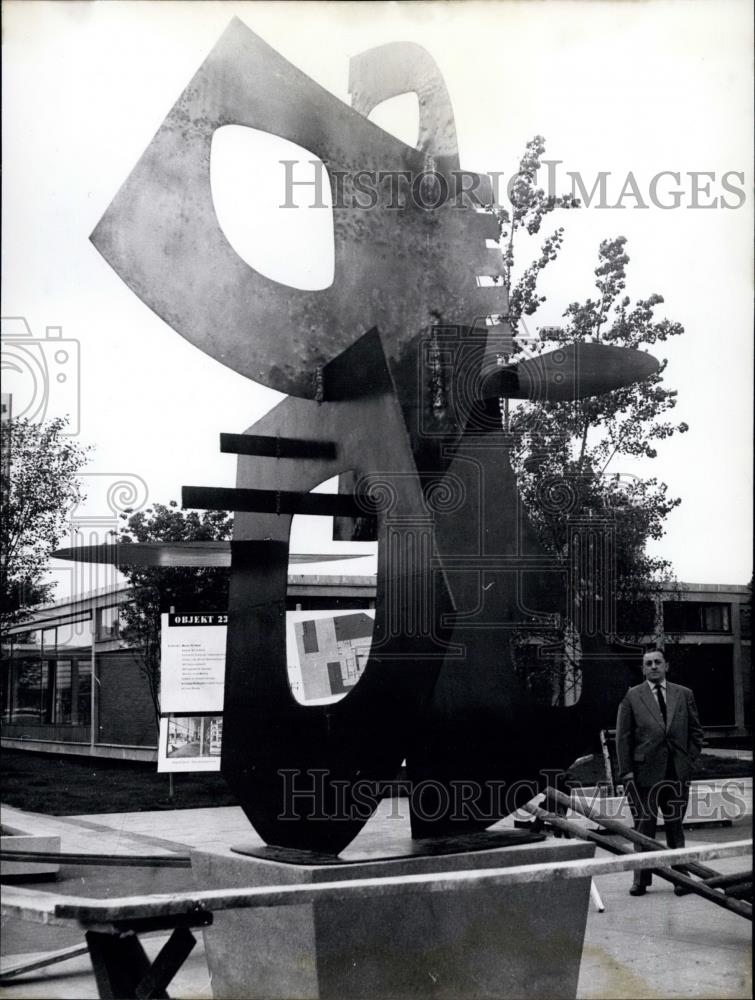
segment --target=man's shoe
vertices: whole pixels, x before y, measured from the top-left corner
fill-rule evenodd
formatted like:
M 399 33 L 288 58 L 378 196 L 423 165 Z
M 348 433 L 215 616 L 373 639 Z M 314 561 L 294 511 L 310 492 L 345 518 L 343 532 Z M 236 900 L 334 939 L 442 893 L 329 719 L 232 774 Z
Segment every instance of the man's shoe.
M 646 892 L 646 886 L 638 884 L 633 884 L 628 893 L 632 896 L 643 896 Z

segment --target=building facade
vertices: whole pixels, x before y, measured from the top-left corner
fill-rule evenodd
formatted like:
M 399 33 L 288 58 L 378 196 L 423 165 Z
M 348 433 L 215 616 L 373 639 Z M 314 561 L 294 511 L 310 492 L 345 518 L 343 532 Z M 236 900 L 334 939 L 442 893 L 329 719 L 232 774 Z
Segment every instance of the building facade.
M 120 610 L 130 595 L 126 587 L 98 591 L 37 610 L 30 621 L 11 630 L 1 652 L 0 677 L 1 745 L 29 750 L 156 761 L 158 733 L 155 710 L 137 650 L 128 647 L 120 635 Z M 668 645 L 674 680 L 694 688 L 707 737 L 747 736 L 752 732 L 750 589 L 744 586 L 681 584 L 681 592 L 672 592 L 647 614 L 671 641 Z M 299 701 L 342 695 L 356 683 L 367 655 L 375 598 L 375 577 L 289 575 L 288 609 L 296 614 L 295 644 L 299 646 L 300 692 L 292 675 L 292 688 Z

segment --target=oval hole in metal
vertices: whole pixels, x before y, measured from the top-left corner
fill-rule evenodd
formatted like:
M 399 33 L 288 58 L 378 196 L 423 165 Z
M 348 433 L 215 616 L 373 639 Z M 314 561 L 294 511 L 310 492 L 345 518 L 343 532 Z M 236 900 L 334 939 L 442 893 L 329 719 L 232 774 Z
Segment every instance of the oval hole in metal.
M 319 561 L 289 562 L 286 625 L 286 648 L 289 685 L 293 695 L 300 704 L 312 705 L 334 703 L 346 696 L 357 684 L 369 656 L 375 615 L 375 585 L 377 569 L 377 542 L 333 542 L 333 517 L 295 515 L 292 520 L 289 551 L 298 554 L 327 557 Z M 338 476 L 315 487 L 313 493 L 338 493 Z
M 368 116 L 371 122 L 412 148 L 417 146 L 419 131 L 419 105 L 417 95 L 413 93 L 406 93 L 388 99 L 376 105 Z
M 319 158 L 299 145 L 275 135 L 245 126 L 232 124 L 219 127 L 213 135 L 210 158 L 210 180 L 213 203 L 218 222 L 233 250 L 258 273 L 281 284 L 304 290 L 322 290 L 333 285 L 335 270 L 335 249 L 331 187 L 327 170 Z

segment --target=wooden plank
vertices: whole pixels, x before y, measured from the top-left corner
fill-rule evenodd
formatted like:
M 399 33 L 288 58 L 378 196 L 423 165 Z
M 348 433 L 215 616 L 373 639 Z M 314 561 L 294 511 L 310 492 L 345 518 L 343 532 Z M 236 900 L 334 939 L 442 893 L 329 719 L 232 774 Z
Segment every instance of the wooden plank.
M 76 897 L 67 897 L 37 890 L 25 889 L 21 887 L 3 884 L 0 899 L 2 915 L 38 923 L 51 924 L 70 923 L 55 916 L 55 905 L 61 901 L 69 899 L 73 901 Z
M 722 888 L 744 881 L 752 881 L 753 873 L 751 869 L 739 872 L 719 875 L 705 880 L 707 885 L 713 888 Z
M 752 880 L 752 870 L 742 872 L 720 875 L 703 879 L 706 885 L 712 888 L 720 888 L 727 892 L 727 887 L 733 885 Z M 680 896 L 688 894 L 688 890 L 682 887 L 676 887 L 675 893 Z
M 703 881 L 697 881 L 677 870 L 673 870 L 665 865 L 673 862 L 677 850 L 662 849 L 661 851 L 646 851 L 646 856 L 652 855 L 659 857 L 668 856 L 657 866 L 652 868 L 652 873 L 673 884 L 677 895 L 696 894 L 717 905 L 747 919 L 752 920 L 752 909 L 751 904 L 727 897 L 724 893 L 710 887 Z M 597 836 L 590 831 L 575 832 L 580 829 L 577 825 L 564 820 L 560 817 L 528 804 L 523 807 L 528 811 L 556 827 L 566 830 L 567 826 L 575 835 L 598 842 Z M 630 855 L 638 856 L 632 849 L 604 843 L 600 845 L 615 853 L 621 853 L 626 857 Z
M 86 944 L 82 944 L 46 953 L 32 960 L 26 959 L 13 965 L 3 967 L 0 971 L 0 981 L 23 975 L 27 973 L 69 960 L 75 957 L 88 953 L 88 948 Z
M 557 789 L 549 788 L 546 795 L 546 799 L 551 799 L 597 823 L 604 829 L 618 834 L 648 850 L 666 850 L 665 846 L 655 840 L 616 820 L 602 816 L 582 799 L 573 799 Z M 694 874 L 703 879 L 717 876 L 719 873 L 713 869 L 699 864 L 692 864 L 687 867 Z
M 87 924 L 107 924 L 160 916 L 185 916 L 193 913 L 265 906 L 299 905 L 316 901 L 345 899 L 362 896 L 385 896 L 399 893 L 464 891 L 482 883 L 498 887 L 520 884 L 579 878 L 585 878 L 674 864 L 685 864 L 693 860 L 738 856 L 752 851 L 752 840 L 743 840 L 724 844 L 703 845 L 670 851 L 630 852 L 617 858 L 567 861 L 554 865 L 550 863 L 513 866 L 509 868 L 459 871 L 329 882 L 315 884 L 239 889 L 224 889 L 166 895 L 128 897 L 107 900 L 67 897 L 55 906 L 55 915 L 60 918 Z M 673 871 L 675 877 L 684 878 Z
M 119 935 L 94 931 L 87 931 L 86 938 L 99 995 L 102 1000 L 140 1000 L 137 993 L 137 986 L 150 972 L 150 962 L 138 937 L 132 934 Z M 157 990 L 148 995 L 157 998 L 167 998 L 168 994 L 163 990 Z
M 139 983 L 136 989 L 137 1000 L 150 1000 L 150 998 L 165 995 L 165 990 L 196 944 L 196 939 L 187 927 L 183 926 L 175 929 L 155 959 L 149 971 Z
M 729 897 L 740 899 L 746 898 L 752 896 L 752 877 L 751 879 L 730 885 L 723 889 L 724 894 Z

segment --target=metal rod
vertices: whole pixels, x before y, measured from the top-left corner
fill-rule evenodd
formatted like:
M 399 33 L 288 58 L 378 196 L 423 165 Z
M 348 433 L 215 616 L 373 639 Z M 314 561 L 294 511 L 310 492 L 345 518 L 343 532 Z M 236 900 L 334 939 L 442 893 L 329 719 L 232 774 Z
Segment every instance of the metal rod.
M 129 855 L 115 855 L 107 856 L 90 854 L 1 850 L 0 860 L 17 862 L 52 863 L 75 865 L 123 866 L 146 867 L 174 867 L 187 868 L 191 866 L 190 856 L 177 854 L 151 856 Z
M 360 503 L 356 495 L 344 494 L 324 494 L 286 491 L 184 486 L 182 490 L 182 504 L 184 508 L 284 514 L 300 514 L 326 516 L 370 517 L 369 500 L 365 496 Z
M 315 440 L 307 440 L 288 437 L 277 437 L 260 435 L 220 433 L 220 452 L 226 453 L 255 456 L 267 456 L 279 458 L 310 458 L 335 459 L 337 455 L 337 449 L 334 442 Z

